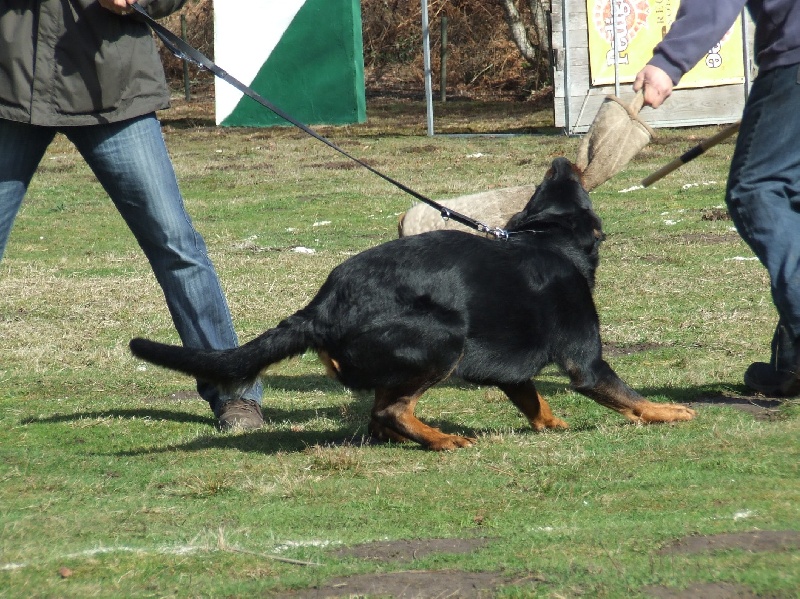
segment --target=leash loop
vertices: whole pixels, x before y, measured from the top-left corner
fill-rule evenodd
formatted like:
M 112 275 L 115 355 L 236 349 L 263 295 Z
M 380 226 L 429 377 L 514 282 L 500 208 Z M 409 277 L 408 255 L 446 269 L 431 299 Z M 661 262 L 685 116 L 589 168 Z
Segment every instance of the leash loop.
M 443 219 L 447 220 L 451 219 L 476 231 L 489 234 L 498 239 L 507 240 L 510 234 L 503 229 L 491 227 L 470 217 L 449 209 L 417 192 L 347 152 L 331 141 L 296 119 L 229 74 L 192 46 L 153 19 L 138 3 L 130 5 L 133 9 L 157 35 L 169 50 L 179 59 L 188 61 L 202 69 L 212 72 L 216 76 L 230 84 L 246 95 L 296 127 L 391 184 L 420 201 L 438 210 Z

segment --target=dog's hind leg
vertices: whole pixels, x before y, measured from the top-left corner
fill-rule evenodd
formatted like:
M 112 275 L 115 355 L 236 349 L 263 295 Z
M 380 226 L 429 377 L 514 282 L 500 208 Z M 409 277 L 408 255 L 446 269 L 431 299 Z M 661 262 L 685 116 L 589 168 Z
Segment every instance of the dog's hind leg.
M 575 366 L 566 369 L 571 379 L 573 386 L 578 392 L 619 413 L 629 420 L 640 424 L 664 422 L 689 421 L 695 416 L 695 411 L 683 405 L 668 403 L 656 403 L 648 401 L 627 385 L 604 360 L 600 359 L 594 364 L 593 372 L 586 373 L 581 371 Z
M 568 428 L 568 423 L 554 416 L 549 405 L 538 392 L 532 380 L 517 384 L 502 384 L 498 386 L 509 398 L 520 411 L 527 417 L 531 427 L 536 431 L 541 431 L 548 428 L 553 429 L 559 429 Z
M 412 440 L 418 442 L 427 449 L 436 451 L 449 450 L 474 445 L 475 439 L 454 435 L 446 434 L 421 422 L 414 414 L 415 407 L 419 398 L 431 384 L 423 385 L 409 385 L 403 388 L 380 388 L 375 390 L 375 401 L 372 412 L 372 421 L 370 425 L 370 430 L 377 429 L 393 440 Z

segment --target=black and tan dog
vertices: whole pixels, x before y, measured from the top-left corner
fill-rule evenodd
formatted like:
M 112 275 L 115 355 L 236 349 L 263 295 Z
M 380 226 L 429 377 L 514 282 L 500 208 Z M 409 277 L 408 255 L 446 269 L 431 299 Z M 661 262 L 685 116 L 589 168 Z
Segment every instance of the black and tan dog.
M 637 423 L 691 420 L 695 412 L 681 405 L 649 402 L 626 385 L 602 358 L 598 316 L 591 295 L 603 231 L 576 169 L 567 159 L 556 159 L 526 207 L 508 221 L 509 240 L 494 240 L 456 231 L 435 231 L 388 242 L 354 256 L 333 270 L 313 300 L 305 307 L 245 345 L 233 350 L 208 351 L 171 346 L 142 339 L 131 340 L 130 348 L 136 356 L 229 389 L 244 388 L 272 363 L 311 349 L 318 353 L 330 373 L 348 388 L 375 390 L 369 431 L 380 438 L 415 441 L 434 451 L 473 445 L 474 439 L 446 434 L 419 421 L 414 414 L 416 403 L 427 389 L 453 375 L 476 384 L 498 386 L 537 430 L 566 427 L 566 423 L 555 417 L 531 380 L 546 364 L 555 363 L 569 376 L 572 388 Z

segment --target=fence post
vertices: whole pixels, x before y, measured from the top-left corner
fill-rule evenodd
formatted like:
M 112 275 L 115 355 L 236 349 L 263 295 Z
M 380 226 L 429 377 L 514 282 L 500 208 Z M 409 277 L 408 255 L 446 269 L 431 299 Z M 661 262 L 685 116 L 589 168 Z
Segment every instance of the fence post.
M 184 59 L 183 62 L 183 76 L 185 99 L 188 103 L 190 99 L 190 94 L 189 71 L 188 61 Z M 181 30 L 181 36 L 183 41 L 187 41 L 187 33 L 186 18 L 184 14 L 180 14 Z
M 447 71 L 447 17 L 442 15 L 441 22 L 441 39 L 440 62 L 440 98 L 442 102 L 446 102 L 447 89 L 446 91 Z

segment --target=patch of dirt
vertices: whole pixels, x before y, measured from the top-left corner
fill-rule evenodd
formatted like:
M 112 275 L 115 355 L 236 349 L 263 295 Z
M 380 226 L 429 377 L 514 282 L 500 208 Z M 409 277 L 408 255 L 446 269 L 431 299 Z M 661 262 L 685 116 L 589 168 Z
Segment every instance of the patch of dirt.
M 370 574 L 334 578 L 317 587 L 281 594 L 280 597 L 306 599 L 371 596 L 390 597 L 397 599 L 429 599 L 447 597 L 456 597 L 466 599 L 492 597 L 500 587 L 511 584 L 517 585 L 537 581 L 535 577 L 512 577 L 499 572 L 468 572 L 453 570 L 435 571 L 405 571 Z M 340 558 L 354 558 L 370 561 L 407 563 L 432 554 L 462 554 L 481 549 L 494 540 L 489 538 L 445 538 L 437 539 L 402 540 L 374 542 L 338 549 L 333 555 Z
M 694 408 L 708 406 L 722 406 L 729 407 L 743 411 L 750 414 L 757 420 L 772 421 L 782 419 L 780 407 L 784 401 L 773 399 L 766 399 L 760 396 L 734 396 L 718 395 L 696 399 L 688 405 Z
M 689 536 L 671 543 L 657 552 L 660 555 L 691 554 L 727 550 L 741 550 L 751 552 L 780 552 L 800 549 L 800 531 L 786 530 L 788 531 L 753 531 L 705 536 L 695 535 Z M 693 599 L 699 597 L 706 599 L 769 599 L 782 597 L 785 595 L 773 594 L 755 594 L 748 586 L 725 582 L 703 583 L 692 585 L 683 590 L 661 586 L 650 586 L 643 589 L 645 595 L 659 599 Z
M 329 599 L 366 596 L 389 597 L 396 599 L 430 599 L 448 597 L 467 599 L 492 597 L 501 588 L 508 585 L 531 585 L 545 580 L 535 576 L 512 577 L 501 572 L 468 572 L 453 570 L 436 571 L 405 571 L 359 575 L 334 578 L 319 586 L 275 595 L 283 598 L 312 599 Z M 736 549 L 753 552 L 790 551 L 800 548 L 800 531 L 754 531 L 706 536 L 689 536 L 671 543 L 658 551 L 658 555 L 688 554 L 712 551 Z M 433 553 L 468 553 L 483 547 L 493 540 L 488 538 L 471 539 L 437 539 L 376 542 L 339 549 L 333 555 L 385 562 L 408 562 Z M 656 586 L 645 587 L 641 590 L 647 596 L 659 599 L 692 599 L 698 597 L 709 599 L 747 599 L 759 597 L 763 599 L 778 599 L 781 595 L 757 595 L 747 586 L 726 582 L 694 584 L 684 589 Z
M 780 551 L 787 551 L 800 548 L 800 531 L 788 530 L 786 531 L 753 531 L 705 536 L 689 536 L 674 542 L 661 549 L 658 554 L 662 555 L 677 554 L 688 554 L 712 551 L 736 549 L 753 552 Z
M 441 539 L 403 540 L 380 542 L 372 542 L 340 549 L 335 552 L 335 556 L 341 558 L 356 558 L 366 560 L 393 561 L 408 562 L 435 553 L 459 554 L 470 553 L 487 545 L 493 539 L 483 538 L 469 538 L 463 539 L 449 538 Z
M 751 591 L 747 586 L 730 583 L 706 583 L 689 586 L 685 589 L 676 589 L 665 587 L 648 587 L 643 590 L 646 595 L 658 599 L 694 599 L 698 598 L 711 599 L 764 599 L 770 597 L 763 595 L 757 595 Z
M 718 208 L 713 208 L 711 209 L 707 209 L 702 211 L 701 216 L 701 220 L 708 221 L 728 221 L 732 220 L 730 214 L 726 209 Z
M 390 597 L 394 599 L 425 599 L 444 598 L 479 599 L 492 597 L 498 588 L 510 584 L 518 585 L 527 582 L 537 582 L 537 578 L 513 578 L 499 573 L 444 570 L 445 571 L 407 571 L 343 577 L 331 579 L 324 585 L 291 593 L 283 594 L 279 597 L 306 599 L 324 599 L 346 597 Z
M 355 162 L 343 161 L 331 161 L 321 164 L 313 165 L 311 166 L 320 167 L 330 170 L 353 170 L 362 167 Z
M 643 343 L 627 345 L 620 345 L 612 343 L 603 343 L 603 353 L 604 357 L 611 357 L 635 354 L 663 348 L 668 346 L 655 343 Z

